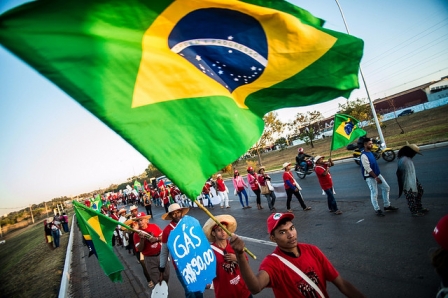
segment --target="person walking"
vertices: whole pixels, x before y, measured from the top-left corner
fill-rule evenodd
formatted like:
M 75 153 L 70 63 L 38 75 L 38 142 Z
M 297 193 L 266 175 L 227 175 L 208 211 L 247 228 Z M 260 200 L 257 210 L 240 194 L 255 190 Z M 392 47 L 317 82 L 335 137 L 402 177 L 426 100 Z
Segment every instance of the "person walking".
M 333 183 L 331 175 L 329 170 L 331 166 L 335 166 L 330 157 L 327 162 L 323 162 L 324 156 L 317 155 L 314 160 L 315 164 L 315 172 L 322 190 L 324 191 L 327 196 L 328 205 L 329 211 L 337 215 L 343 214 L 341 213 L 343 212 L 339 210 L 337 206 L 336 200 L 333 193 Z
M 247 169 L 248 174 L 247 176 L 247 180 L 253 192 L 255 193 L 256 197 L 257 206 L 258 210 L 264 209 L 261 204 L 261 190 L 259 184 L 257 175 L 254 171 L 253 167 L 249 166 Z
M 51 222 L 54 220 L 51 217 L 44 220 L 44 226 L 45 236 L 46 242 L 51 250 L 55 249 L 54 248 L 53 243 L 52 231 L 51 226 Z
M 412 159 L 416 154 L 422 155 L 418 146 L 414 144 L 407 144 L 399 150 L 397 155 L 398 159 L 398 165 L 396 173 L 398 181 L 399 189 L 399 198 L 403 192 L 404 192 L 412 216 L 417 217 L 424 216 L 429 210 L 422 207 L 422 203 L 421 199 L 424 192 L 423 188 L 417 178 L 415 168 Z
M 229 237 L 227 234 L 213 219 L 209 218 L 203 226 L 203 231 L 209 241 L 214 252 L 216 260 L 216 276 L 213 280 L 213 285 L 216 298 L 248 298 L 253 297 L 241 276 L 240 271 L 235 253 L 230 244 Z M 226 227 L 226 229 L 232 233 L 236 232 L 237 224 L 235 218 L 230 215 L 225 214 L 216 216 L 216 220 Z
M 152 210 L 152 204 L 151 193 L 147 191 L 146 190 L 143 196 L 143 203 L 146 210 L 146 213 L 151 216 L 151 218 L 153 217 Z
M 216 186 L 217 188 L 217 193 L 220 198 L 220 207 L 223 208 L 230 208 L 229 201 L 228 193 L 228 189 L 224 182 L 224 181 L 221 174 L 217 174 Z
M 148 275 L 149 273 L 148 287 L 152 289 L 159 280 L 159 272 L 158 267 L 160 262 L 160 258 L 162 234 L 162 230 L 158 225 L 147 222 L 152 217 L 140 211 L 133 220 L 138 222 L 138 232 L 133 235 L 136 250 L 140 252 L 143 260 L 142 265 L 146 268 Z M 168 283 L 170 271 L 169 267 L 163 272 L 163 280 Z
M 384 204 L 384 211 L 396 211 L 400 208 L 398 208 L 391 206 L 389 198 L 390 188 L 383 176 L 381 175 L 380 170 L 374 155 L 371 151 L 372 149 L 373 143 L 371 138 L 364 138 L 364 150 L 361 154 L 361 172 L 370 190 L 371 196 L 371 201 L 375 211 L 376 215 L 381 217 L 385 215 L 380 208 L 378 204 L 378 185 L 382 191 L 382 196 Z
M 291 169 L 291 163 L 287 162 L 285 162 L 282 167 L 283 167 L 284 171 L 283 176 L 284 185 L 287 196 L 287 211 L 291 213 L 294 211 L 291 208 L 291 200 L 293 195 L 297 198 L 301 206 L 304 211 L 308 211 L 311 210 L 311 207 L 307 207 L 304 201 L 300 191 L 302 189 L 298 183 L 295 180 L 293 176 L 290 171 Z
M 64 232 L 66 233 L 70 232 L 69 228 L 68 215 L 67 217 L 66 212 L 65 213 L 64 211 L 60 217 L 61 222 Z
M 257 294 L 267 287 L 271 287 L 274 293 L 275 297 L 281 298 L 314 297 L 329 297 L 326 284 L 327 281 L 332 282 L 338 289 L 343 294 L 348 297 L 357 298 L 361 298 L 365 297 L 357 288 L 341 276 L 320 249 L 313 245 L 297 242 L 297 231 L 292 221 L 294 218 L 294 214 L 288 213 L 276 213 L 270 215 L 267 220 L 267 228 L 270 240 L 276 243 L 277 245 L 273 253 L 265 257 L 261 263 L 257 274 L 254 274 L 244 254 L 244 249 L 245 245 L 243 240 L 234 233 L 230 240 L 230 243 L 235 252 L 241 272 L 243 278 L 252 294 Z
M 164 228 L 162 236 L 162 247 L 160 256 L 159 273 L 159 282 L 161 283 L 163 280 L 164 273 L 167 269 L 165 268 L 170 266 L 167 264 L 169 255 L 168 244 L 168 239 L 171 232 L 177 225 L 182 218 L 189 210 L 189 208 L 181 207 L 179 204 L 175 203 L 169 206 L 167 213 L 163 214 L 161 218 L 164 220 L 170 220 L 170 223 Z M 182 274 L 177 267 L 172 257 L 172 263 L 176 272 L 176 275 L 181 284 L 184 289 L 185 295 L 186 298 L 203 298 L 203 293 L 199 291 L 197 292 L 190 292 L 182 278 Z
M 233 184 L 236 192 L 239 197 L 240 202 L 243 208 L 243 209 L 250 208 L 251 208 L 248 203 L 248 197 L 247 193 L 245 189 L 246 188 L 248 187 L 243 178 L 244 177 L 241 177 L 237 169 L 234 172 Z M 246 196 L 245 197 L 246 202 L 246 206 L 244 206 L 242 195 Z
M 210 187 L 211 189 L 211 184 L 208 180 L 204 185 L 202 190 L 202 194 L 205 200 L 206 198 L 207 200 L 207 207 L 214 209 L 214 207 L 211 201 L 211 192 Z
M 55 248 L 58 248 L 60 245 L 60 239 L 61 233 L 60 228 L 58 224 L 57 225 L 54 219 L 50 222 L 51 231 L 51 235 L 52 235 Z
M 276 197 L 275 193 L 271 184 L 271 177 L 267 174 L 265 172 L 265 167 L 263 166 L 259 168 L 257 178 L 261 188 L 266 187 L 267 187 L 268 193 L 264 194 L 267 200 L 268 206 L 271 212 L 275 212 L 276 210 L 274 206 L 275 204 Z

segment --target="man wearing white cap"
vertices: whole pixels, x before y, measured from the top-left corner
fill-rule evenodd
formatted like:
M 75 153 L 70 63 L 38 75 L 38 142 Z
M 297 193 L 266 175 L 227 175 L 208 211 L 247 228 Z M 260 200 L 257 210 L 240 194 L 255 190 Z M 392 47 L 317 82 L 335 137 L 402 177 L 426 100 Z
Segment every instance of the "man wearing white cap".
M 287 196 L 287 211 L 292 213 L 291 204 L 292 195 L 294 194 L 298 200 L 303 210 L 306 211 L 311 210 L 311 207 L 307 207 L 304 202 L 304 201 L 300 192 L 301 188 L 294 178 L 290 171 L 290 169 L 291 163 L 287 162 L 286 161 L 283 165 L 283 167 L 284 171 L 283 176 L 284 185 Z
M 271 287 L 274 293 L 275 297 L 283 298 L 312 297 L 329 297 L 326 287 L 326 281 L 332 282 L 339 290 L 343 294 L 348 297 L 359 298 L 365 297 L 360 291 L 349 282 L 341 277 L 337 271 L 320 249 L 313 245 L 297 242 L 297 231 L 292 221 L 294 218 L 294 214 L 288 213 L 276 213 L 270 215 L 267 221 L 267 225 L 269 236 L 271 241 L 276 243 L 277 245 L 273 253 L 267 256 L 261 263 L 258 273 L 254 274 L 244 254 L 244 241 L 235 234 L 231 237 L 230 243 L 236 254 L 241 273 L 246 284 L 252 294 L 256 294 L 262 291 L 266 287 Z
M 319 155 L 315 157 L 314 161 L 316 165 L 315 168 L 315 172 L 322 190 L 326 193 L 327 197 L 329 211 L 337 215 L 339 215 L 343 213 L 338 209 L 336 201 L 333 192 L 333 183 L 331 175 L 329 171 L 331 166 L 335 165 L 330 158 L 326 163 L 323 161 L 324 157 Z
M 177 225 L 182 218 L 189 210 L 190 208 L 182 207 L 177 203 L 172 203 L 168 208 L 168 212 L 162 215 L 162 220 L 171 220 L 171 222 L 167 225 L 163 231 L 161 242 L 162 242 L 162 246 L 160 258 L 159 271 L 159 282 L 162 282 L 163 278 L 163 274 L 169 265 L 168 263 L 167 265 L 169 253 L 167 242 L 171 232 Z M 186 298 L 203 298 L 203 292 L 190 292 L 187 287 L 182 278 L 182 275 L 174 262 L 172 262 L 176 272 L 176 275 L 184 289 Z

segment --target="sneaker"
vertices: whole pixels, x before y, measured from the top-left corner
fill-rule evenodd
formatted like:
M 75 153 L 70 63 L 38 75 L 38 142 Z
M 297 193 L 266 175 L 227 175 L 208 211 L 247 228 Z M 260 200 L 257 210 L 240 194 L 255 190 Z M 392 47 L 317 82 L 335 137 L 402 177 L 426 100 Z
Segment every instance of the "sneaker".
M 246 208 L 252 208 L 252 207 L 248 205 Z
M 225 208 L 223 207 L 225 206 L 220 206 L 221 209 Z
M 385 216 L 384 213 L 380 210 L 376 210 L 375 213 L 377 216 L 382 216 L 380 217 Z
M 293 213 L 293 210 L 292 209 L 288 209 L 287 212 L 289 213 Z
M 389 207 L 384 207 L 384 211 L 397 211 L 399 208 L 391 206 L 387 206 Z
M 232 208 L 229 206 L 225 207 L 228 208 Z
M 426 208 L 421 208 L 423 209 L 418 209 L 417 212 L 421 213 L 425 214 L 423 213 L 427 213 L 430 211 Z
M 307 211 L 308 211 L 312 209 L 311 207 L 307 207 L 302 210 Z
M 342 213 L 342 211 L 338 210 L 333 213 L 337 215 L 343 214 Z
M 413 218 L 414 217 L 420 217 L 424 216 L 424 214 L 419 212 L 416 212 L 411 214 Z

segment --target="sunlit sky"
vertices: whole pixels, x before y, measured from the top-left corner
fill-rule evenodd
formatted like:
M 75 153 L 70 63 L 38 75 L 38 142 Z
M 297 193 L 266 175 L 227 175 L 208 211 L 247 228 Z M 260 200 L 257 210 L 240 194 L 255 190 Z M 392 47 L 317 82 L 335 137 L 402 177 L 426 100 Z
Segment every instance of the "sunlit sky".
M 142 173 L 150 162 L 116 134 L 45 78 L 0 46 L 0 211 L 1 215 L 62 196 L 73 196 L 124 181 L 128 178 Z M 365 43 L 364 55 L 361 65 L 372 100 L 394 94 L 448 75 L 448 0 L 432 0 L 422 1 L 402 0 L 388 1 L 384 0 L 370 1 L 339 0 L 351 34 L 363 39 Z M 289 1 L 307 10 L 326 21 L 325 27 L 336 31 L 347 32 L 335 0 L 319 0 L 301 1 Z M 341 98 L 323 104 L 299 108 L 278 110 L 279 117 L 284 122 L 292 120 L 297 113 L 318 110 L 327 117 L 337 112 L 338 104 L 347 101 Z M 0 13 L 25 2 L 16 0 L 0 1 Z M 363 87 L 352 93 L 350 99 L 367 98 Z

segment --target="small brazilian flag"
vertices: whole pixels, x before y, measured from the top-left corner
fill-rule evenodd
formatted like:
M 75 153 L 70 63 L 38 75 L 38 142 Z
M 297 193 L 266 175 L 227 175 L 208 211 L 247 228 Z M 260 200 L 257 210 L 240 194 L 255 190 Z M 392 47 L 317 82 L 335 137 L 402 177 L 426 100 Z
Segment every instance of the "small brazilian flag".
M 121 272 L 125 269 L 114 252 L 112 246 L 112 239 L 114 230 L 117 226 L 117 222 L 109 217 L 95 211 L 75 201 L 73 201 L 76 217 L 82 233 L 85 240 L 92 241 L 94 249 L 101 267 L 107 276 L 114 282 L 121 282 L 122 280 Z
M 127 141 L 179 187 L 189 198 L 196 198 L 201 192 L 204 181 L 219 170 L 237 159 L 260 138 L 264 128 L 263 116 L 270 111 L 282 108 L 304 106 L 328 101 L 341 96 L 348 97 L 353 89 L 358 88 L 358 72 L 363 50 L 363 41 L 355 37 L 323 28 L 324 21 L 285 1 L 253 0 L 44 0 L 31 2 L 15 8 L 0 16 L 0 43 L 58 86 Z
M 333 134 L 332 139 L 331 150 L 335 150 L 348 145 L 360 137 L 366 135 L 366 131 L 360 129 L 358 125 L 359 121 L 351 116 L 342 114 L 336 114 L 334 118 Z

